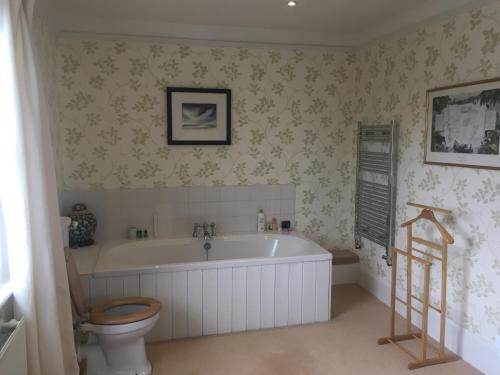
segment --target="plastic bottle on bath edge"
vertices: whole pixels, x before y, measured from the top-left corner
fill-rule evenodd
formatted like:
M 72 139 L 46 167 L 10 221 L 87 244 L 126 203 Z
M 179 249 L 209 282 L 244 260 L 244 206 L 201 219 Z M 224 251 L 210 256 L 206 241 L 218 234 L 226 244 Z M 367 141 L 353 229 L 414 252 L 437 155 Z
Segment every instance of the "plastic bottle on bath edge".
M 261 209 L 260 209 L 257 216 L 257 232 L 264 232 L 266 227 L 266 223 L 264 211 Z

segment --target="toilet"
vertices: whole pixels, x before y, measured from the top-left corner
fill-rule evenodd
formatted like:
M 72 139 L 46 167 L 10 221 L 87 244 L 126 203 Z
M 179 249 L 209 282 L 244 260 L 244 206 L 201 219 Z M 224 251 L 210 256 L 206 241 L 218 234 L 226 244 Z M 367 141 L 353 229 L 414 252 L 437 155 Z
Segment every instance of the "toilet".
M 142 297 L 129 297 L 109 300 L 90 308 L 86 305 L 77 268 L 70 250 L 65 249 L 65 256 L 71 297 L 75 313 L 78 318 L 79 330 L 91 333 L 97 338 L 97 343 L 81 344 L 78 350 L 78 359 L 85 362 L 85 375 L 150 375 L 152 370 L 151 364 L 147 359 L 145 350 L 144 337 L 153 327 L 158 319 L 161 304 L 157 299 Z

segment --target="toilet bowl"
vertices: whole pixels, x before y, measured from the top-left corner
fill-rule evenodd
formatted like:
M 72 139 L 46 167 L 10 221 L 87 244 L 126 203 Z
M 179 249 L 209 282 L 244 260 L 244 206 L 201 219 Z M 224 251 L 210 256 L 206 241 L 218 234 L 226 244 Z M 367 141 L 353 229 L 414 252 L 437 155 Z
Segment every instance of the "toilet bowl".
M 65 253 L 71 297 L 75 313 L 80 317 L 79 327 L 81 331 L 91 333 L 97 339 L 97 343 L 81 344 L 78 350 L 79 361 L 86 361 L 85 375 L 150 375 L 152 370 L 151 365 L 146 356 L 144 340 L 144 336 L 151 330 L 158 319 L 161 304 L 157 299 L 142 297 L 132 297 L 109 300 L 101 304 L 88 308 L 85 303 L 78 273 L 71 252 L 66 248 Z

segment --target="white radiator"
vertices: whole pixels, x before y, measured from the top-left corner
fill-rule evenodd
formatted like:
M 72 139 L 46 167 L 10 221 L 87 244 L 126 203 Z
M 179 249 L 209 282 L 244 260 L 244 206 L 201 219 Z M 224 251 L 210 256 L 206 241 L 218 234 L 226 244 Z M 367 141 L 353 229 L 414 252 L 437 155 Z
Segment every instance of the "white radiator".
M 26 344 L 25 323 L 23 318 L 0 350 L 0 374 L 27 375 L 27 367 Z

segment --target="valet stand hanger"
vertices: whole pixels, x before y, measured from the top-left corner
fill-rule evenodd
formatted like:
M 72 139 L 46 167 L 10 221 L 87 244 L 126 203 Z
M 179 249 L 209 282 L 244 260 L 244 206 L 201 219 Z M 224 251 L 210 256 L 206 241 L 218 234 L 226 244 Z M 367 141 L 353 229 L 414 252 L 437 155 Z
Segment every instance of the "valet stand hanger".
M 407 247 L 406 251 L 393 247 L 392 252 L 391 304 L 390 323 L 390 332 L 389 336 L 377 339 L 379 345 L 391 343 L 407 354 L 413 360 L 407 365 L 410 370 L 432 365 L 449 362 L 456 360 L 457 356 L 447 354 L 445 350 L 446 289 L 448 245 L 453 244 L 454 239 L 436 218 L 434 212 L 450 214 L 451 211 L 435 207 L 415 203 L 407 202 L 408 205 L 423 209 L 417 217 L 402 224 L 401 227 L 407 227 Z M 430 281 L 430 272 L 431 266 L 441 261 L 441 302 L 439 308 L 429 303 Z M 441 236 L 440 244 L 413 235 L 412 225 L 421 220 L 427 220 L 434 224 Z M 440 334 L 437 348 L 428 343 L 428 319 L 429 307 L 440 314 Z M 405 301 L 396 295 L 397 269 L 398 255 L 406 257 L 406 278 L 407 284 Z M 423 294 L 422 299 L 412 294 L 412 266 L 414 262 L 420 264 L 424 271 L 423 284 Z M 406 306 L 406 328 L 404 334 L 395 334 L 396 301 Z M 420 352 L 418 356 L 398 342 L 415 339 L 420 341 Z M 421 331 L 419 333 L 412 325 L 412 311 L 421 315 L 422 321 Z M 415 248 L 415 243 L 440 254 L 435 255 L 430 252 Z M 421 310 L 412 305 L 414 300 L 420 303 Z M 429 357 L 428 349 L 432 350 L 437 355 Z

